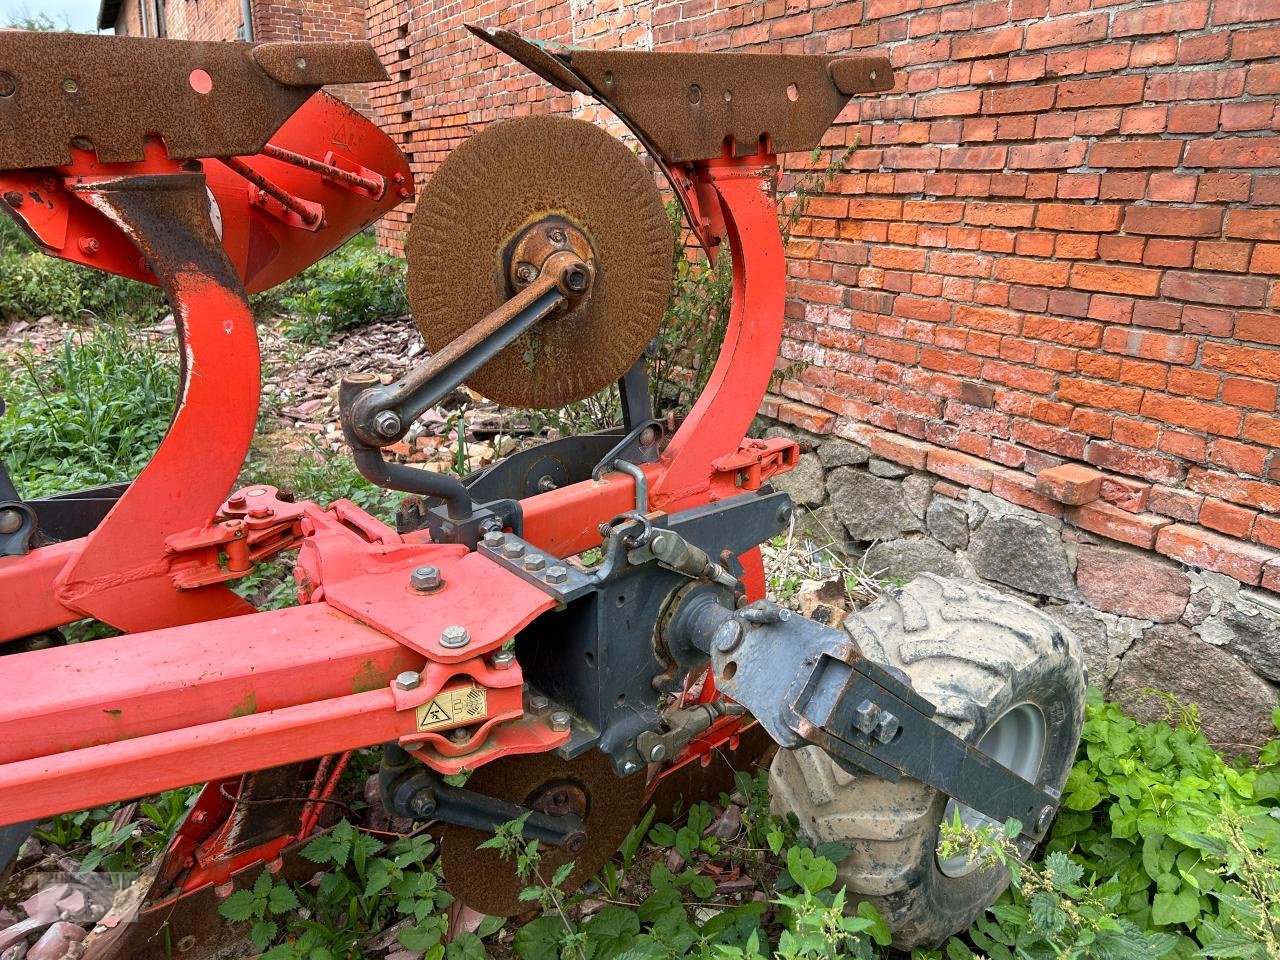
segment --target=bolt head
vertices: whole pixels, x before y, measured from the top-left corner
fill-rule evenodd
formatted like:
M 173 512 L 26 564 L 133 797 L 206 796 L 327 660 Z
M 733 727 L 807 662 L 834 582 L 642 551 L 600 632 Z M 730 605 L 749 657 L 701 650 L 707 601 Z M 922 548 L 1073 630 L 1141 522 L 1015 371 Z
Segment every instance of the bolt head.
M 459 649 L 467 646 L 470 641 L 469 633 L 465 627 L 458 625 L 451 625 L 445 627 L 442 631 L 439 642 L 441 646 L 447 649 Z
M 531 698 L 529 702 L 530 709 L 534 712 L 540 713 L 546 711 L 550 705 L 548 699 L 544 696 L 538 695 Z
M 640 768 L 634 761 L 628 760 L 623 763 L 622 768 L 624 775 L 630 775 L 634 773 Z
M 416 689 L 421 684 L 421 677 L 419 673 L 414 671 L 404 671 L 397 675 L 394 681 L 396 688 L 405 691 Z
M 665 745 L 661 743 L 656 743 L 650 749 L 648 759 L 652 762 L 658 762 L 664 759 L 666 755 L 666 749 Z
M 488 531 L 483 538 L 483 543 L 491 549 L 500 549 L 504 543 L 506 538 L 502 531 Z
M 549 720 L 551 729 L 555 732 L 564 732 L 570 730 L 571 720 L 570 716 L 567 712 L 561 711 L 556 711 L 551 714 Z
M 23 514 L 19 511 L 15 509 L 5 509 L 0 511 L 0 534 L 6 535 L 15 533 L 23 526 Z
M 741 623 L 734 619 L 729 619 L 719 626 L 714 633 L 713 640 L 715 647 L 719 652 L 726 653 L 730 652 L 740 644 L 743 638 L 743 629 Z
M 451 731 L 449 735 L 450 739 L 455 743 L 465 743 L 470 739 L 470 735 L 466 728 L 459 727 Z
M 412 571 L 410 579 L 411 588 L 418 591 L 428 591 L 435 590 L 441 587 L 443 583 L 439 569 L 434 566 L 421 566 Z
M 510 559 L 520 559 L 525 553 L 525 545 L 514 539 L 505 543 L 502 549 L 503 555 Z
M 864 734 L 869 735 L 874 731 L 881 714 L 880 708 L 869 700 L 863 700 L 854 708 L 854 727 Z
M 1036 824 L 1036 832 L 1043 833 L 1047 831 L 1052 823 L 1055 813 L 1055 809 L 1051 806 L 1045 806 L 1040 812 Z
M 516 657 L 513 651 L 507 650 L 499 650 L 492 655 L 491 662 L 494 669 L 503 670 L 511 668 L 516 663 Z
M 548 583 L 555 584 L 562 584 L 566 582 L 568 577 L 568 572 L 565 567 L 557 565 L 550 567 L 546 570 L 545 578 Z
M 387 437 L 394 437 L 400 432 L 401 424 L 399 416 L 391 411 L 382 411 L 373 419 L 373 427 L 380 436 Z
M 538 571 L 544 569 L 546 562 L 543 556 L 534 554 L 528 556 L 524 559 L 523 566 L 526 571 Z

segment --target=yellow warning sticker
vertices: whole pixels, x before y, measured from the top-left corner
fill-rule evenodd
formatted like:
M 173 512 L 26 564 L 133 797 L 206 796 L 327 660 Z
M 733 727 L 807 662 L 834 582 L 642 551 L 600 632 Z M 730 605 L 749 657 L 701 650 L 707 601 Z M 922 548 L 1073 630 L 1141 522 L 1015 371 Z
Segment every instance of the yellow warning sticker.
M 417 728 L 421 731 L 444 726 L 465 725 L 487 716 L 487 690 L 479 685 L 452 688 L 442 691 L 429 701 L 416 708 Z

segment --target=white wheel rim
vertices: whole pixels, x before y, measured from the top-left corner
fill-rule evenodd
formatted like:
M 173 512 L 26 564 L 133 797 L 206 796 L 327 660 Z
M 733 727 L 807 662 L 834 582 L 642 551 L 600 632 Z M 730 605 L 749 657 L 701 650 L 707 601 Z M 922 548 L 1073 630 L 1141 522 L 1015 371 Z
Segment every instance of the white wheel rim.
M 991 726 L 978 743 L 979 750 L 1023 778 L 1034 782 L 1040 768 L 1047 736 L 1044 715 L 1034 703 L 1022 703 L 1009 709 Z M 991 827 L 999 830 L 1004 825 L 966 805 L 949 800 L 944 811 L 944 824 L 951 824 L 958 809 L 963 825 L 972 829 Z M 981 855 L 972 858 L 967 852 L 944 858 L 939 851 L 937 858 L 939 869 L 945 875 L 952 878 L 964 877 L 980 867 Z

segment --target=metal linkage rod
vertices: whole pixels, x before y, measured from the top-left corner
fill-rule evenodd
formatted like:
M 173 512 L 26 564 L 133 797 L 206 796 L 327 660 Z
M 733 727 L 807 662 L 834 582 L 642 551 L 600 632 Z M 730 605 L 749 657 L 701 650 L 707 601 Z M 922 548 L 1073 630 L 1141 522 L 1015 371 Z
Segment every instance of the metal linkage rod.
M 385 187 L 385 177 L 367 177 L 269 143 L 260 151 L 263 155 L 321 175 L 326 178 L 367 191 L 373 195 L 375 199 L 380 197 Z
M 288 210 L 301 218 L 303 222 L 309 226 L 314 226 L 321 218 L 320 213 L 308 207 L 296 197 L 263 175 L 259 173 L 238 157 L 227 157 L 223 162 L 238 174 L 266 194 L 272 197 Z

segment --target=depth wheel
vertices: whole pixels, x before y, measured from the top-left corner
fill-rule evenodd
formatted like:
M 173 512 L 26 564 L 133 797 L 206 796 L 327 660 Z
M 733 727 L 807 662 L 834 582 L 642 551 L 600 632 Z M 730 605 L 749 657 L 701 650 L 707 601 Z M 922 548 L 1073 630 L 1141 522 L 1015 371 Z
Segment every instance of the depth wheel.
M 937 719 L 947 728 L 1041 787 L 1061 791 L 1074 760 L 1084 716 L 1085 677 L 1079 640 L 1039 610 L 975 583 L 926 575 L 884 596 L 845 623 L 869 660 L 905 671 L 917 692 L 937 707 Z M 978 869 L 963 856 L 944 860 L 937 851 L 940 823 L 951 820 L 955 804 L 945 794 L 907 777 L 896 783 L 868 774 L 848 774 L 816 746 L 779 752 L 770 769 L 771 794 L 775 813 L 797 815 L 801 832 L 815 842 L 835 841 L 852 851 L 838 867 L 838 881 L 847 887 L 851 901 L 870 901 L 892 929 L 896 948 L 931 947 L 969 926 L 1007 887 L 1010 875 L 1002 868 Z M 992 821 L 960 804 L 961 819 L 975 828 Z

